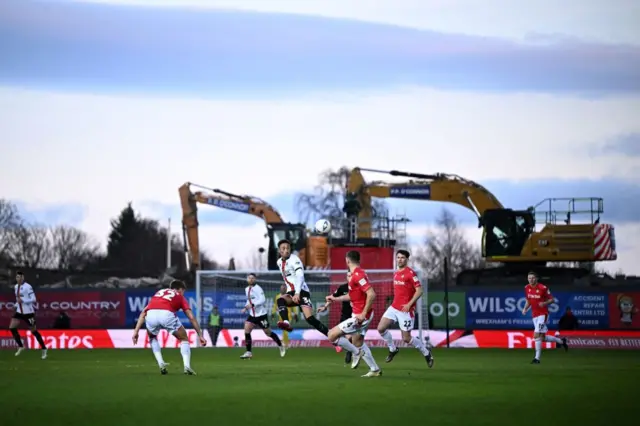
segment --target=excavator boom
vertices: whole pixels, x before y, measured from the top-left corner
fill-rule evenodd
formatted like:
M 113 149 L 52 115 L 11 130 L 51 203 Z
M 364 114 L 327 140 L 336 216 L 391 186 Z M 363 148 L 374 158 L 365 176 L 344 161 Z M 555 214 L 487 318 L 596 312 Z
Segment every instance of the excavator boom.
M 252 215 L 261 218 L 268 224 L 280 224 L 284 222 L 282 217 L 276 209 L 264 200 L 252 196 L 235 194 L 219 189 L 209 188 L 188 182 L 179 187 L 179 193 L 181 202 L 184 244 L 186 251 L 186 259 L 189 269 L 199 269 L 201 266 L 199 244 L 197 209 L 197 204 L 206 204 L 229 210 Z M 192 188 L 196 188 L 199 190 L 192 193 Z
M 490 261 L 514 264 L 539 264 L 549 262 L 590 262 L 617 259 L 613 226 L 599 223 L 599 216 L 603 211 L 601 198 L 584 199 L 597 209 L 577 210 L 575 204 L 583 199 L 563 199 L 570 207 L 565 213 L 567 218 L 564 224 L 547 221 L 541 231 L 536 232 L 536 217 L 539 213 L 534 206 L 521 211 L 505 208 L 493 194 L 480 184 L 453 174 L 421 174 L 394 170 L 388 171 L 374 169 L 354 168 L 351 173 L 347 186 L 348 198 L 345 208 L 346 214 L 358 217 L 357 232 L 358 238 L 371 238 L 372 197 L 424 200 L 456 203 L 473 211 L 478 219 L 479 226 L 483 228 L 483 256 Z M 409 178 L 408 182 L 394 183 L 382 181 L 365 182 L 362 171 Z M 571 223 L 572 213 L 590 217 L 589 223 Z M 546 213 L 547 218 L 558 216 L 558 211 Z

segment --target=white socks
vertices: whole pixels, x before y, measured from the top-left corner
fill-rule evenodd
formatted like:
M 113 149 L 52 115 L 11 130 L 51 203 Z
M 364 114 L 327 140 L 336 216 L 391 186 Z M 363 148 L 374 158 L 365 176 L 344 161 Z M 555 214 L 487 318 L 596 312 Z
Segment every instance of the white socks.
M 426 346 L 421 340 L 420 338 L 413 336 L 410 343 L 411 345 L 420 351 L 423 356 L 428 356 L 430 353 L 430 351 Z
M 180 351 L 183 359 L 183 363 L 185 368 L 190 368 L 190 357 L 191 353 L 190 346 L 188 341 L 182 341 L 180 344 Z
M 562 338 L 561 340 L 560 338 L 553 336 L 549 335 L 545 335 L 544 338 L 545 341 L 549 342 L 553 342 L 557 344 L 563 344 Z
M 363 352 L 363 358 L 366 363 L 369 367 L 371 371 L 376 371 L 380 370 L 379 366 L 377 364 L 374 359 L 371 351 L 369 347 L 365 344 L 363 344 L 360 348 Z
M 150 340 L 150 346 L 159 366 L 160 367 L 161 367 L 165 364 L 162 356 L 160 344 L 156 338 Z
M 334 343 L 355 355 L 356 354 L 358 353 L 358 348 L 351 343 L 348 339 L 344 337 L 341 337 Z
M 384 339 L 387 344 L 388 347 L 391 352 L 396 352 L 397 348 L 393 341 L 393 338 L 391 334 L 388 330 L 384 330 L 386 331 L 384 333 L 380 333 L 380 336 Z
M 542 339 L 540 338 L 536 338 L 535 341 L 535 359 L 540 360 L 540 358 L 542 350 Z

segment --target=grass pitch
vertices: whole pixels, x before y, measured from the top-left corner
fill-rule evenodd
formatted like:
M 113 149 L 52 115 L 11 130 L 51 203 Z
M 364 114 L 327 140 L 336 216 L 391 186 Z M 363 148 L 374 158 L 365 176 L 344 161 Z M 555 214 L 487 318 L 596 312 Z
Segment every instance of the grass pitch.
M 16 358 L 11 351 L 0 351 L 0 374 L 2 387 L 0 424 L 4 426 L 59 425 L 108 426 L 142 425 L 151 426 L 192 424 L 211 425 L 276 426 L 293 425 L 400 426 L 404 424 L 447 425 L 583 426 L 638 422 L 640 378 L 640 351 L 576 350 L 572 351 L 546 350 L 541 365 L 529 365 L 533 352 L 529 350 L 440 349 L 435 351 L 436 363 L 431 371 L 417 351 L 405 348 L 390 365 L 383 362 L 387 350 L 374 349 L 374 355 L 383 368 L 383 377 L 367 379 L 359 377 L 367 371 L 364 361 L 356 371 L 343 365 L 343 356 L 328 348 L 293 348 L 283 360 L 273 348 L 255 348 L 253 360 L 240 360 L 243 349 L 203 348 L 192 350 L 192 366 L 199 376 L 183 376 L 179 350 L 164 350 L 165 360 L 171 364 L 169 376 L 160 375 L 150 350 L 51 350 L 49 359 L 42 361 L 37 350 L 28 351 Z

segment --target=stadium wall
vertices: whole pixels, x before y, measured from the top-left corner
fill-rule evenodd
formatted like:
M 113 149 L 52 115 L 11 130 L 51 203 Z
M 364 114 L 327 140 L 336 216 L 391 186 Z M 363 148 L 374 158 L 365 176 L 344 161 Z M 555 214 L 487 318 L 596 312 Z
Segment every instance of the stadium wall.
M 53 327 L 56 318 L 62 310 L 70 317 L 72 329 L 113 329 L 133 327 L 139 314 L 156 289 L 118 290 L 48 290 L 40 289 L 37 293 L 39 303 L 37 317 L 38 324 L 41 329 L 49 329 Z M 555 329 L 566 307 L 570 306 L 579 321 L 581 330 L 640 330 L 640 292 L 615 291 L 558 291 L 553 294 L 558 302 L 550 306 L 550 329 Z M 479 330 L 501 330 L 528 329 L 530 325 L 530 316 L 522 316 L 520 312 L 525 302 L 523 292 L 511 290 L 475 290 L 449 292 L 449 302 L 448 307 L 450 327 L 454 329 Z M 218 306 L 225 321 L 225 329 L 241 329 L 245 318 L 240 311 L 244 304 L 244 300 L 239 300 L 236 293 L 220 292 L 215 293 L 205 292 L 203 296 L 203 321 L 214 306 Z M 445 329 L 444 291 L 429 291 L 429 310 L 433 329 Z M 15 309 L 15 296 L 10 292 L 0 294 L 0 322 L 7 324 Z M 195 292 L 190 291 L 186 294 L 194 308 L 196 303 Z M 308 325 L 301 320 L 296 326 L 305 329 Z M 275 294 L 267 294 L 268 303 L 272 303 Z M 180 313 L 183 324 L 188 325 L 188 320 Z M 336 320 L 332 317 L 326 317 L 332 323 Z

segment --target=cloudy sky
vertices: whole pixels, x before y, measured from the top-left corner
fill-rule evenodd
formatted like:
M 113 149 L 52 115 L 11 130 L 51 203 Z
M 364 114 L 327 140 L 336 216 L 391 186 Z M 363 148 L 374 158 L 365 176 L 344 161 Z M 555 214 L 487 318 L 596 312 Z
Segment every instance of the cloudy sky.
M 176 229 L 180 219 L 177 189 L 185 180 L 267 199 L 289 220 L 297 221 L 294 194 L 312 189 L 321 171 L 345 165 L 428 173 L 455 173 L 484 184 L 508 207 L 524 208 L 548 197 L 592 196 L 605 198 L 605 221 L 616 225 L 619 260 L 608 267 L 640 274 L 640 66 L 640 3 L 633 0 L 537 0 L 535 4 L 502 0 L 144 0 L 45 1 L 3 0 L 0 4 L 0 130 L 4 167 L 0 168 L 0 194 L 17 202 L 27 217 L 44 223 L 78 225 L 104 242 L 112 219 L 129 200 L 142 214 L 162 220 L 171 217 Z M 201 210 L 203 247 L 218 260 L 247 259 L 263 244 L 264 225 L 256 218 L 205 206 Z M 392 211 L 409 215 L 411 241 L 418 243 L 442 204 L 392 201 Z M 471 238 L 479 238 L 471 211 L 452 208 Z

